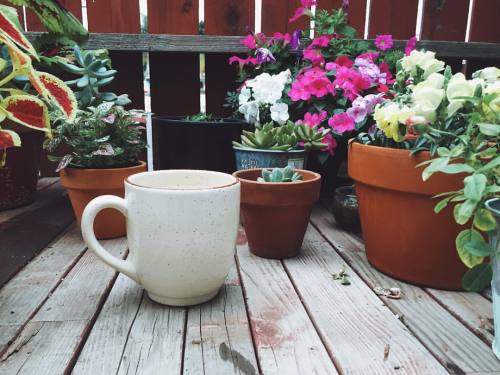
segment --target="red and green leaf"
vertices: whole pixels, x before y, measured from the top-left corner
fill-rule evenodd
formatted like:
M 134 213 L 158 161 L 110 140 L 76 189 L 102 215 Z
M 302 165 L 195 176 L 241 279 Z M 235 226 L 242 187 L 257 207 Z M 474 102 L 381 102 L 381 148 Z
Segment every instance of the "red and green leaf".
M 17 45 L 7 38 L 3 37 L 0 33 L 0 42 L 2 42 L 6 45 L 10 55 L 14 69 L 16 70 L 20 70 L 27 67 L 31 67 L 31 60 L 30 56 L 23 52 Z
M 77 102 L 74 93 L 64 82 L 55 76 L 45 72 L 38 72 L 32 71 L 29 75 L 30 81 L 37 91 L 46 99 L 54 103 L 66 117 L 70 122 L 75 118 L 77 110 Z
M 35 129 L 50 133 L 51 132 L 48 110 L 43 101 L 35 97 L 27 95 L 14 95 L 8 97 L 1 101 L 0 105 L 6 111 L 7 118 L 19 124 Z
M 8 130 L 0 129 L 0 150 L 5 149 L 11 147 L 17 147 L 21 145 L 21 141 L 19 135 L 13 131 Z
M 9 39 L 15 43 L 34 57 L 38 58 L 36 51 L 32 45 L 17 26 L 10 18 L 7 14 L 12 12 L 13 8 L 4 6 L 0 6 L 0 34 L 5 38 Z

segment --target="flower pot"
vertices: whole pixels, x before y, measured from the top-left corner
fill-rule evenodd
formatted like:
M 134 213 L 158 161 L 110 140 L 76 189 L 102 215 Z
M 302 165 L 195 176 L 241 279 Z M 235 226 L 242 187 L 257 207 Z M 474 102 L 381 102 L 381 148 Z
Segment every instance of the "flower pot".
M 89 169 L 65 168 L 60 172 L 61 182 L 68 192 L 77 222 L 80 224 L 82 213 L 87 204 L 93 199 L 102 195 L 115 195 L 120 197 L 124 197 L 124 182 L 125 178 L 136 173 L 147 171 L 147 166 L 143 161 L 138 165 L 129 167 L 104 169 Z M 113 209 L 105 209 L 98 214 L 94 223 L 95 234 L 98 239 L 106 239 L 120 237 L 126 235 L 126 221 L 123 215 L 119 212 Z
M 307 150 L 294 150 L 288 151 L 268 150 L 234 147 L 233 145 L 236 161 L 236 169 L 241 170 L 257 168 L 283 168 L 287 166 L 290 166 L 297 169 L 303 169 L 307 161 Z
M 374 267 L 395 278 L 422 286 L 454 290 L 462 290 L 461 279 L 467 269 L 460 260 L 455 247 L 455 239 L 461 228 L 454 222 L 452 206 L 448 207 L 439 214 L 435 214 L 433 209 L 438 200 L 431 197 L 439 193 L 458 190 L 462 187 L 463 175 L 453 175 L 435 174 L 426 182 L 422 181 L 422 169 L 415 166 L 430 158 L 429 153 L 423 152 L 411 157 L 408 150 L 404 150 L 378 147 L 351 142 L 348 151 L 350 177 L 354 179 L 359 203 L 360 217 L 367 258 Z
M 342 228 L 349 231 L 358 232 L 360 231 L 360 224 L 358 202 L 354 187 L 352 186 L 343 186 L 336 189 L 331 208 L 331 210 L 334 215 L 337 224 Z
M 181 117 L 153 117 L 153 127 L 156 134 L 157 144 L 157 153 L 154 159 L 159 161 L 156 169 L 193 169 L 210 170 L 231 173 L 235 171 L 235 160 L 232 148 L 232 141 L 238 141 L 243 130 L 248 124 L 239 120 L 227 119 L 222 119 L 223 122 L 198 122 L 188 121 Z
M 21 138 L 22 146 L 9 148 L 5 151 L 0 151 L 0 158 L 4 156 L 3 153 L 6 152 L 6 163 L 4 167 L 0 167 L 0 210 L 10 209 L 32 203 L 35 199 L 37 185 L 39 174 L 39 167 L 44 139 L 44 133 L 36 130 L 27 130 L 23 128 L 17 130 Z
M 293 257 L 299 254 L 308 223 L 313 204 L 319 199 L 321 176 L 316 173 L 304 170 L 297 170 L 303 177 L 302 181 L 291 183 L 275 183 L 257 182 L 257 178 L 261 176 L 262 169 L 250 169 L 234 172 L 234 176 L 239 178 L 241 183 L 241 215 L 250 250 L 254 254 L 264 258 L 281 259 Z
M 492 347 L 494 353 L 500 360 L 500 260 L 497 255 L 493 259 L 493 278 L 491 283 L 493 300 L 493 312 L 495 336 Z M 495 230 L 488 233 L 489 241 L 492 248 L 496 250 L 497 254 L 500 250 L 500 198 L 494 198 L 487 201 L 486 204 L 487 209 L 490 210 L 495 217 L 497 222 L 497 226 Z

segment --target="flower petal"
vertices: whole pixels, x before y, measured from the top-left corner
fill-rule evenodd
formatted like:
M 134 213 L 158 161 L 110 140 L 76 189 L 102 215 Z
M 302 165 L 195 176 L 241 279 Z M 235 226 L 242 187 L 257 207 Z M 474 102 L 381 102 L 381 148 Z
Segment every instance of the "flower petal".
M 48 133 L 51 131 L 48 110 L 43 101 L 35 97 L 27 95 L 13 95 L 2 100 L 0 104 L 6 112 L 7 118 L 22 125 L 35 129 L 44 131 Z

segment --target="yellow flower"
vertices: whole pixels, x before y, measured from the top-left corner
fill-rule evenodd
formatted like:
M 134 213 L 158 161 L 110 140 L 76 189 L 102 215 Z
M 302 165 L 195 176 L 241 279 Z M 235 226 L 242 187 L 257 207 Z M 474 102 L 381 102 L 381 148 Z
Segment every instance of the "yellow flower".
M 397 103 L 392 102 L 384 106 L 378 105 L 375 107 L 374 118 L 378 127 L 384 132 L 385 136 L 397 142 L 403 142 L 405 134 L 402 134 L 400 130 L 400 124 L 405 124 L 407 120 L 415 114 L 415 110 L 407 106 L 401 106 Z

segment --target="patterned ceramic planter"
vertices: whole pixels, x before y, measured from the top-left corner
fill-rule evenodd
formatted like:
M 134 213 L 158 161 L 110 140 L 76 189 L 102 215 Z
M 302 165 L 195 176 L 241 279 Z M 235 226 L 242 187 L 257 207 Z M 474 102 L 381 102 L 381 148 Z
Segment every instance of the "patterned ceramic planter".
M 498 256 L 495 256 L 493 260 L 493 277 L 492 282 L 493 308 L 495 338 L 492 344 L 492 348 L 495 355 L 500 359 L 500 260 Z M 487 201 L 486 206 L 496 218 L 497 222 L 497 228 L 489 233 L 489 242 L 492 248 L 496 250 L 496 252 L 500 251 L 500 198 L 495 198 Z
M 276 168 L 274 167 L 282 168 L 287 166 L 291 166 L 296 169 L 303 169 L 306 163 L 307 157 L 307 150 L 278 151 L 274 150 L 262 150 L 245 148 L 233 147 L 235 152 L 236 164 L 236 169 L 241 170 L 257 168 Z

